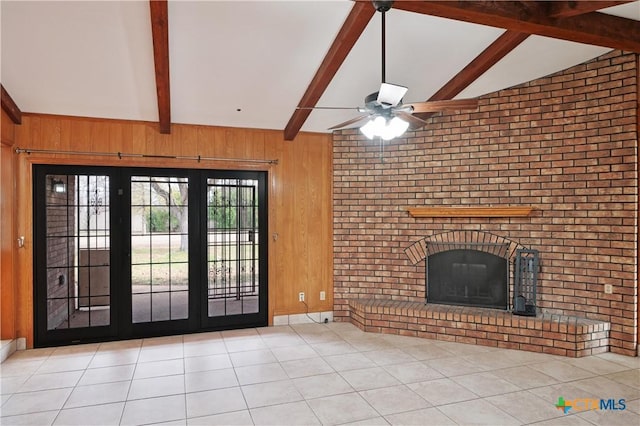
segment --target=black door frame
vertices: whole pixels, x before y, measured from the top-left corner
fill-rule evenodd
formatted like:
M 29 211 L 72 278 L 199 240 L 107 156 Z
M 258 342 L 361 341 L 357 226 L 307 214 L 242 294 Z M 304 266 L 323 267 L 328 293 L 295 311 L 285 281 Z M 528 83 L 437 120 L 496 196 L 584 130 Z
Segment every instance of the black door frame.
M 121 236 L 110 231 L 118 227 L 118 220 L 117 215 L 113 214 L 111 202 L 109 203 L 110 211 L 109 222 L 110 234 L 110 306 L 109 325 L 89 327 L 48 330 L 47 295 L 47 273 L 46 232 L 47 228 L 46 217 L 46 191 L 50 188 L 46 181 L 47 175 L 90 175 L 109 176 L 109 193 L 110 201 L 115 200 L 117 194 L 114 169 L 108 167 L 41 165 L 33 165 L 33 225 L 34 245 L 33 256 L 34 278 L 34 346 L 38 347 L 113 339 L 117 334 L 119 318 L 114 307 L 121 303 L 120 295 L 115 289 L 114 283 L 121 281 L 120 268 L 113 268 L 119 261 L 115 253 L 121 252 L 122 246 Z
M 213 317 L 208 317 L 208 304 L 207 293 L 201 296 L 201 322 L 206 329 L 223 329 L 235 326 L 238 328 L 267 325 L 268 299 L 267 295 L 268 283 L 268 239 L 267 172 L 241 171 L 216 171 L 210 170 L 202 174 L 200 185 L 200 195 L 199 199 L 203 201 L 200 211 L 200 229 L 207 230 L 207 179 L 235 179 L 242 180 L 254 179 L 258 181 L 258 225 L 259 241 L 258 252 L 260 269 L 258 286 L 259 302 L 258 313 Z M 200 289 L 207 289 L 209 275 L 207 261 L 199 263 L 202 284 Z M 200 241 L 200 248 L 203 258 L 206 259 L 207 253 L 207 239 L 203 237 Z M 245 320 L 242 325 L 238 324 L 238 320 L 242 316 Z
M 122 265 L 124 276 L 122 294 L 122 333 L 125 338 L 145 337 L 166 335 L 198 331 L 197 307 L 200 294 L 200 289 L 198 285 L 200 278 L 196 260 L 201 258 L 196 238 L 191 238 L 199 233 L 197 217 L 197 212 L 199 208 L 197 171 L 188 169 L 144 168 L 127 168 L 122 170 L 123 206 L 122 204 L 123 234 L 127 235 L 123 243 L 124 254 Z M 189 314 L 187 319 L 147 322 L 133 323 L 132 314 L 131 271 L 132 273 L 131 256 L 132 251 L 131 242 L 131 180 L 133 176 L 170 177 L 183 177 L 188 179 L 188 202 L 189 266 L 188 270 L 189 284 L 188 310 Z
M 268 245 L 267 171 L 243 171 L 165 168 L 55 165 L 33 165 L 34 243 L 34 337 L 35 347 L 39 347 L 116 340 L 238 328 L 266 326 L 268 318 Z M 84 174 L 109 176 L 110 216 L 110 324 L 106 326 L 47 330 L 46 239 L 42 239 L 46 232 L 46 176 L 53 174 Z M 188 295 L 189 311 L 188 319 L 133 324 L 132 320 L 131 297 L 131 177 L 135 175 L 188 177 L 189 211 L 189 291 Z M 259 309 L 258 313 L 209 318 L 207 312 L 207 294 L 208 278 L 206 258 L 207 242 L 207 182 L 208 178 L 233 179 L 258 179 L 259 219 Z

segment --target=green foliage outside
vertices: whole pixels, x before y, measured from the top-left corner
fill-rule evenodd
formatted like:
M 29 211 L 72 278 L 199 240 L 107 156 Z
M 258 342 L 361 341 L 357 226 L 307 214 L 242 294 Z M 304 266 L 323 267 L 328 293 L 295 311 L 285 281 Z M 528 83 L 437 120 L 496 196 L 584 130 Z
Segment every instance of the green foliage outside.
M 171 231 L 174 232 L 179 230 L 179 221 L 174 215 L 170 215 L 168 209 L 147 209 L 147 213 L 145 214 L 147 229 L 151 232 L 167 232 Z
M 236 229 L 236 208 L 232 207 L 214 207 L 210 206 L 208 209 L 208 217 L 210 224 L 212 224 L 214 228 L 219 229 Z
M 237 221 L 236 213 L 237 209 L 236 207 L 237 191 L 230 191 L 226 194 L 222 191 L 209 191 L 208 212 L 208 218 L 210 225 L 217 229 L 235 229 Z
M 251 192 L 247 191 L 247 187 L 223 187 L 212 191 L 210 190 L 208 196 L 208 213 L 209 227 L 220 230 L 227 229 L 235 229 L 239 226 L 242 229 L 252 229 L 258 226 L 258 210 L 257 205 L 253 205 L 254 199 Z

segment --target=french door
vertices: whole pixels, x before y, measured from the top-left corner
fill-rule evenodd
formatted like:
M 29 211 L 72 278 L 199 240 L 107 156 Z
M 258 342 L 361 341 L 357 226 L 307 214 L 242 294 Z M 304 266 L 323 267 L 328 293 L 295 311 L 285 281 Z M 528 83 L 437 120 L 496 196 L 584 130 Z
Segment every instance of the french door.
M 264 295 L 266 285 L 261 285 L 261 280 L 266 280 L 266 225 L 266 197 L 260 194 L 265 192 L 264 185 L 255 174 L 247 173 L 243 175 L 229 172 L 219 172 L 206 175 L 203 180 L 202 194 L 206 202 L 206 215 L 201 216 L 201 229 L 206 229 L 206 237 L 201 239 L 201 252 L 206 253 L 206 264 L 203 273 L 207 278 L 206 297 L 201 298 L 207 301 L 202 308 L 202 322 L 210 327 L 219 324 L 232 324 L 238 315 L 252 322 L 266 322 L 267 299 Z
M 34 175 L 35 295 L 36 346 L 100 340 L 148 336 L 238 327 L 267 325 L 267 261 L 266 232 L 266 173 L 260 172 L 54 166 L 36 166 Z
M 113 267 L 119 263 L 117 253 L 121 252 L 119 235 L 113 233 L 115 219 L 113 214 L 114 186 L 113 176 L 108 170 L 95 168 L 79 168 L 71 169 L 37 167 L 34 182 L 34 219 L 35 339 L 36 345 L 58 342 L 76 342 L 88 339 L 109 338 L 117 333 L 117 320 L 114 306 L 119 305 L 118 294 L 113 287 L 118 278 Z

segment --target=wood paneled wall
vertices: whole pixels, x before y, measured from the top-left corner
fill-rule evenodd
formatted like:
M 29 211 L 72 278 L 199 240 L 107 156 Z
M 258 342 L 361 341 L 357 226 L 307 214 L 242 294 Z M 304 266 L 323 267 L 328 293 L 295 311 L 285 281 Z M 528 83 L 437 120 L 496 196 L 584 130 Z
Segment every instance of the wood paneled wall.
M 16 337 L 16 308 L 15 255 L 14 251 L 16 234 L 15 233 L 15 210 L 13 201 L 15 196 L 14 185 L 14 155 L 12 149 L 15 138 L 15 126 L 3 109 L 1 115 L 0 174 L 0 312 L 0 339 L 12 339 Z
M 15 208 L 21 212 L 17 221 L 18 232 L 26 237 L 25 248 L 18 251 L 19 276 L 17 306 L 17 332 L 20 337 L 27 337 L 27 344 L 31 346 L 33 337 L 32 186 L 32 164 L 66 164 L 254 170 L 266 170 L 269 176 L 268 198 L 269 222 L 269 320 L 274 316 L 307 312 L 307 307 L 298 301 L 298 292 L 305 291 L 309 312 L 333 310 L 332 201 L 332 138 L 330 134 L 301 133 L 293 142 L 284 141 L 282 131 L 231 128 L 174 124 L 170 135 L 160 134 L 153 123 L 25 114 L 21 126 L 16 127 L 16 146 L 27 149 L 41 149 L 96 153 L 107 152 L 170 156 L 193 156 L 244 159 L 278 160 L 278 164 L 264 164 L 233 160 L 221 161 L 190 160 L 58 154 L 19 154 L 16 161 L 17 197 Z M 320 290 L 327 293 L 326 301 L 319 301 Z

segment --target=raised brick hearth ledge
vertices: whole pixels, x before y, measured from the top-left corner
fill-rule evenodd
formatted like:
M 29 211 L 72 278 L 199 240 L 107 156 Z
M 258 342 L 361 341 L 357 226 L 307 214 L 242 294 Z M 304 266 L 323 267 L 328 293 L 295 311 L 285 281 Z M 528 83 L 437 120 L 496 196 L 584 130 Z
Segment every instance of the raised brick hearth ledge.
M 466 307 L 375 299 L 351 299 L 349 305 L 351 322 L 365 331 L 421 337 L 440 340 L 546 353 L 572 357 L 580 357 L 609 351 L 609 339 L 610 323 L 583 318 L 549 314 L 540 314 L 535 317 L 518 316 L 506 311 L 491 309 Z

